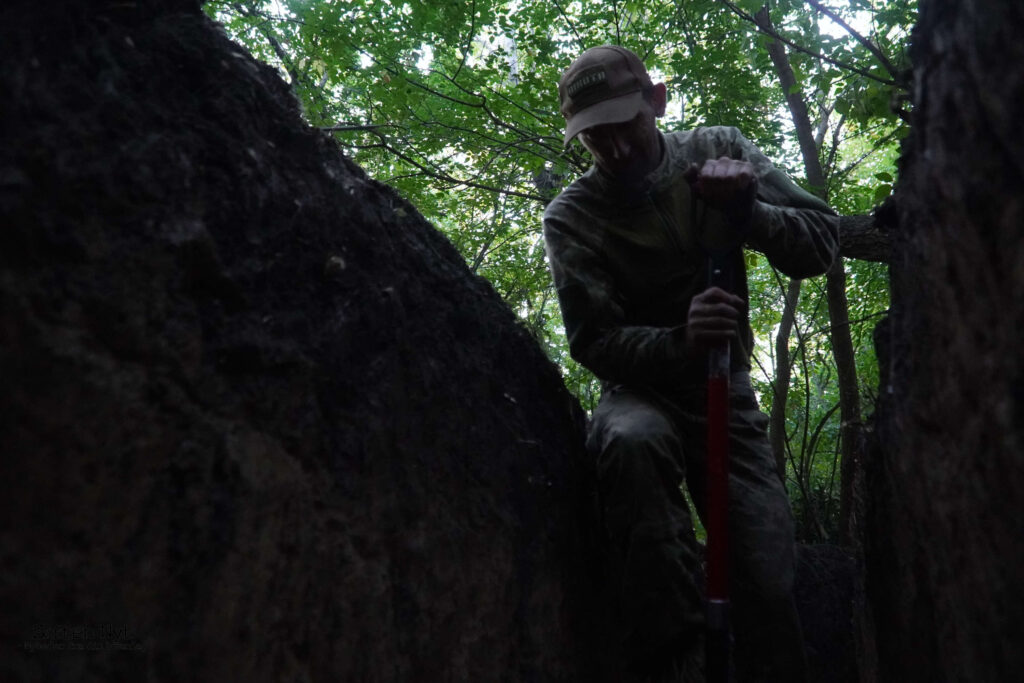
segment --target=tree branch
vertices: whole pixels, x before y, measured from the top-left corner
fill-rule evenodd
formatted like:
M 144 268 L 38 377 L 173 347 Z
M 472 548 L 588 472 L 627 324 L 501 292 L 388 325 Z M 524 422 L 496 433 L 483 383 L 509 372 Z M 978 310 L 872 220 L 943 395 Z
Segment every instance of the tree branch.
M 883 78 L 847 63 L 836 60 L 826 55 L 801 46 L 786 38 L 774 30 L 769 31 L 761 27 L 753 16 L 744 11 L 729 0 L 718 0 L 740 17 L 754 25 L 758 31 L 783 43 L 798 51 L 818 59 L 825 61 L 843 69 L 859 74 L 869 79 L 891 86 L 900 86 L 896 81 Z
M 332 126 L 322 126 L 318 129 L 325 132 L 369 131 L 384 128 L 391 128 L 406 129 L 406 127 L 395 124 L 340 124 Z
M 585 43 L 576 28 L 574 23 L 565 12 L 561 4 L 558 0 L 552 0 L 554 4 L 574 35 L 580 52 L 586 49 Z
M 529 193 L 485 185 L 471 180 L 456 178 L 442 171 L 433 169 L 403 153 L 388 143 L 383 137 L 379 136 L 381 143 L 374 145 L 356 145 L 357 148 L 364 149 L 376 148 L 384 150 L 418 169 L 422 174 L 447 183 L 455 187 L 461 186 L 474 188 L 536 201 L 543 203 L 546 199 L 538 194 Z
M 805 0 L 805 2 L 827 16 L 842 27 L 851 36 L 859 42 L 877 58 L 882 65 L 894 80 L 899 78 L 898 72 L 892 64 L 876 45 L 866 38 L 862 36 L 850 26 L 836 13 L 832 10 L 826 7 L 816 0 Z
M 470 12 L 471 21 L 469 34 L 462 50 L 462 55 L 460 63 L 455 72 L 453 79 L 458 77 L 467 60 L 472 42 L 475 32 L 476 8 L 476 0 L 473 0 Z
M 889 232 L 881 229 L 876 222 L 874 215 L 870 214 L 840 216 L 840 256 L 874 262 L 889 263 L 891 259 L 891 238 Z

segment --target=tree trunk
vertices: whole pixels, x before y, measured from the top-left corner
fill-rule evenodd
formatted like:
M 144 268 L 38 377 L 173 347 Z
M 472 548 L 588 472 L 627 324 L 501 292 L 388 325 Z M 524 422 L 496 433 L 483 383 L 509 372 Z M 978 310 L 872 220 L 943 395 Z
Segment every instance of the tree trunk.
M 801 280 L 791 278 L 785 293 L 783 313 L 775 343 L 775 376 L 773 386 L 773 400 L 769 425 L 769 439 L 780 479 L 785 483 L 786 441 L 786 412 L 791 374 L 791 364 L 789 348 L 789 340 L 794 323 L 801 290 Z
M 850 495 L 859 439 L 860 412 L 858 383 L 855 358 L 849 327 L 848 306 L 845 291 L 845 272 L 841 255 L 826 275 L 828 304 L 833 352 L 836 364 L 840 393 L 841 434 L 840 503 L 840 538 L 845 542 L 849 541 Z M 797 87 L 797 83 L 783 45 L 776 39 L 768 44 L 767 49 L 775 67 L 789 106 L 800 144 L 808 181 L 819 196 L 827 201 L 825 179 L 806 106 Z M 769 33 L 774 32 L 767 5 L 755 17 L 759 25 Z
M 840 393 L 840 445 L 841 449 L 840 464 L 840 488 L 839 543 L 846 545 L 850 543 L 850 531 L 853 484 L 858 460 L 860 456 L 861 428 L 859 393 L 854 350 L 849 327 L 848 306 L 845 283 L 846 279 L 843 258 L 838 258 L 826 276 L 826 284 L 833 353 L 836 360 L 838 381 Z
M 1024 481 L 1024 360 L 1020 337 L 1024 324 L 1024 221 L 1024 139 L 1019 131 L 1024 112 L 1024 5 L 996 0 L 920 0 L 920 19 L 911 42 L 914 75 L 912 132 L 904 151 L 896 194 L 898 225 L 893 229 L 892 305 L 883 364 L 888 376 L 877 412 L 877 446 L 868 465 L 865 541 L 868 597 L 877 630 L 878 662 L 877 680 L 885 682 L 1007 681 L 1019 679 L 1024 663 L 1019 634 L 1024 617 L 1024 516 L 1020 511 Z

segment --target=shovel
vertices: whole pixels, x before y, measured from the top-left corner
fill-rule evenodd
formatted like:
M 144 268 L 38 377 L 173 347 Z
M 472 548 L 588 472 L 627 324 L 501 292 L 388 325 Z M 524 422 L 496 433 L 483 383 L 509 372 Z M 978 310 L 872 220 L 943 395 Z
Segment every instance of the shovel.
M 728 477 L 730 346 L 728 339 L 709 348 L 707 391 L 707 558 L 706 667 L 708 683 L 726 683 L 729 679 L 729 669 L 731 642 L 729 613 L 728 518 Z M 731 284 L 731 268 L 727 255 L 711 252 L 709 256 L 710 285 L 727 290 Z
M 707 487 L 706 491 L 707 553 L 707 586 L 705 663 L 707 683 L 726 683 L 730 680 L 731 642 L 729 582 L 728 495 L 729 447 L 730 343 L 726 340 L 712 345 L 708 353 L 707 398 Z M 703 229 L 697 217 L 697 200 L 700 196 L 701 184 L 692 174 L 691 225 L 697 234 L 700 245 L 708 256 L 709 286 L 731 292 L 734 285 L 734 263 L 749 230 L 749 224 L 740 229 L 724 226 L 717 230 Z

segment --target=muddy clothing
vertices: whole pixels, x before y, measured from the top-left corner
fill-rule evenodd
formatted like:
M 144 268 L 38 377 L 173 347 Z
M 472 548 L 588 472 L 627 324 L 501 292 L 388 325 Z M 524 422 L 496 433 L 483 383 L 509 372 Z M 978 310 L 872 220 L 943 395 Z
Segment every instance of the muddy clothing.
M 651 391 L 618 385 L 607 390 L 594 414 L 587 447 L 597 455 L 598 489 L 612 595 L 617 611 L 618 638 L 631 665 L 640 671 L 689 654 L 699 657 L 703 623 L 703 598 L 698 579 L 702 574 L 691 517 L 679 484 L 685 480 L 697 510 L 705 510 L 706 452 L 705 392 L 702 387 L 670 398 Z M 803 677 L 802 638 L 791 595 L 794 572 L 793 528 L 786 494 L 777 475 L 766 437 L 767 417 L 759 410 L 746 372 L 731 376 L 730 417 L 729 527 L 733 621 L 739 668 L 753 661 L 773 673 L 764 680 L 799 682 Z M 761 680 L 753 675 L 739 677 L 740 681 Z
M 602 379 L 604 392 L 591 424 L 588 445 L 597 459 L 600 503 L 623 646 L 635 663 L 649 662 L 694 645 L 703 627 L 703 600 L 695 576 L 701 575 L 692 522 L 679 484 L 685 479 L 698 512 L 704 513 L 706 358 L 686 350 L 685 327 L 691 298 L 708 287 L 707 259 L 696 230 L 724 229 L 725 215 L 694 201 L 684 173 L 692 165 L 723 156 L 750 161 L 758 178 L 758 192 L 746 245 L 765 254 L 773 265 L 791 277 L 808 277 L 826 272 L 838 252 L 838 219 L 823 202 L 798 188 L 734 128 L 716 127 L 663 135 L 663 159 L 640 190 L 622 188 L 595 166 L 550 203 L 544 215 L 544 236 L 572 355 Z M 730 547 L 737 654 L 767 665 L 779 681 L 802 678 L 802 645 L 791 594 L 793 574 L 793 528 L 786 494 L 776 474 L 766 432 L 767 418 L 758 408 L 748 380 L 753 336 L 746 318 L 741 322 L 741 344 L 732 344 L 730 443 Z M 743 254 L 736 251 L 732 292 L 748 299 Z
M 790 277 L 802 278 L 825 273 L 838 251 L 838 219 L 822 201 L 801 190 L 734 128 L 713 127 L 663 135 L 664 151 L 660 165 L 650 174 L 646 192 L 623 188 L 594 166 L 550 203 L 544 215 L 544 234 L 571 353 L 602 380 L 672 389 L 687 383 L 702 382 L 706 370 L 702 361 L 690 359 L 685 352 L 685 323 L 691 298 L 708 287 L 707 259 L 697 240 L 689 184 L 683 175 L 690 165 L 725 156 L 752 163 L 758 180 L 758 195 L 747 246 L 765 254 L 773 265 Z M 748 322 L 740 330 L 744 343 L 733 350 L 733 369 L 748 369 L 752 340 Z M 725 221 L 723 214 L 697 205 L 697 217 L 706 232 L 716 231 Z M 732 290 L 743 298 L 748 297 L 742 253 L 738 253 L 734 270 L 741 279 Z

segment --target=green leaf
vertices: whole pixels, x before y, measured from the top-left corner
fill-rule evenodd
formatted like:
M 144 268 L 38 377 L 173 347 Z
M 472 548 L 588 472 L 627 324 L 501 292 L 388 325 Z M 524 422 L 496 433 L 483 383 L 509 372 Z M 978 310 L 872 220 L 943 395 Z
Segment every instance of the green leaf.
M 736 4 L 750 14 L 755 14 L 765 5 L 765 0 L 739 0 Z
M 887 183 L 877 187 L 874 192 L 874 200 L 875 204 L 880 204 L 892 193 L 892 185 Z

